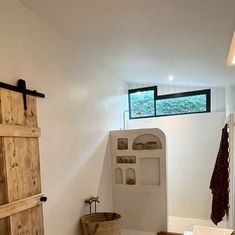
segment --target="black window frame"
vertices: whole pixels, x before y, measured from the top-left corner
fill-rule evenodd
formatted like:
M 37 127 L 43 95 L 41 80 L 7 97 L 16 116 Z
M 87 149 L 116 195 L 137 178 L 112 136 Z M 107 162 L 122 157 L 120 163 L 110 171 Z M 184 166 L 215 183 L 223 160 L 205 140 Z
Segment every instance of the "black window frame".
M 158 89 L 157 86 L 149 86 L 151 87 L 146 87 L 133 89 L 129 89 L 128 92 L 128 97 L 129 113 L 129 118 L 131 119 L 148 118 L 156 117 L 156 102 Z M 135 117 L 133 117 L 131 115 L 132 111 L 131 106 L 130 96 L 132 93 L 143 92 L 145 91 L 154 91 L 154 115 L 152 116 Z
M 206 95 L 206 111 L 194 112 L 188 112 L 176 114 L 170 114 L 160 115 L 156 115 L 156 117 L 172 116 L 181 115 L 187 115 L 194 114 L 207 113 L 211 112 L 211 89 L 205 89 L 201 90 L 191 91 L 187 92 L 175 93 L 164 95 L 157 96 L 156 100 L 155 101 L 155 107 L 156 105 L 156 101 L 162 99 L 179 98 L 183 97 L 187 97 L 199 95 Z M 157 108 L 156 106 L 155 110 Z
M 148 87 L 133 89 L 128 90 L 128 94 L 129 112 L 129 118 L 132 119 L 148 118 L 159 117 L 170 116 L 187 115 L 194 114 L 207 113 L 211 112 L 211 89 L 196 90 L 194 91 L 185 92 L 175 93 L 163 95 L 158 95 L 158 91 L 157 86 L 150 86 L 152 87 Z M 183 97 L 195 96 L 197 95 L 206 95 L 206 111 L 183 113 L 175 114 L 157 115 L 156 113 L 157 109 L 156 105 L 156 101 L 162 99 L 178 98 Z M 153 116 L 133 117 L 131 115 L 132 110 L 131 109 L 130 94 L 139 92 L 148 91 L 153 89 L 154 93 L 154 114 Z

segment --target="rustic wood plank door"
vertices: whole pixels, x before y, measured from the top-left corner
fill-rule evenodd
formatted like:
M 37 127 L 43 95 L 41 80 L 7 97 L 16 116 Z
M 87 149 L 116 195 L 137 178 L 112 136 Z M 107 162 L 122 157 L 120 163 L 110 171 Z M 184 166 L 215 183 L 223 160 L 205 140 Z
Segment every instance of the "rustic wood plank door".
M 37 119 L 36 98 L 32 96 L 27 95 L 27 111 L 24 110 L 23 98 L 21 93 L 16 92 L 4 89 L 0 89 L 0 235 L 44 235 L 43 225 L 42 200 L 40 168 L 39 147 L 40 128 L 38 128 Z

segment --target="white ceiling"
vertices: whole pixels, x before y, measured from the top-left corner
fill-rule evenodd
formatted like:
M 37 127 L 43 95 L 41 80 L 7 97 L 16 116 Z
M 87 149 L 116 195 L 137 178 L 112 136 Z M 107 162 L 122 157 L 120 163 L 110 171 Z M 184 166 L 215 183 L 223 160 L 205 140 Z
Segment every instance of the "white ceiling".
M 129 82 L 158 83 L 167 82 L 168 74 L 172 74 L 177 78 L 173 83 L 207 85 L 223 85 L 228 81 L 235 81 L 235 68 L 227 68 L 226 62 L 230 44 L 235 26 L 235 0 L 18 0 L 33 11 L 52 26 L 77 43 L 87 52 L 102 62 L 119 78 Z

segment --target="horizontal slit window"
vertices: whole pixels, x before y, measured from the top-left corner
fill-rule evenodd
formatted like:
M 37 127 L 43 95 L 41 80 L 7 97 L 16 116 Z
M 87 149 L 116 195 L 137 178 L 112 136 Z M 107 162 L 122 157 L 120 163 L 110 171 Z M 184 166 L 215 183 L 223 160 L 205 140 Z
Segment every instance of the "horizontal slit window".
M 129 102 L 130 118 L 150 117 L 152 117 L 156 116 L 156 110 L 155 101 L 157 94 L 157 88 L 155 85 L 154 87 L 150 87 L 137 89 L 129 90 Z
M 129 90 L 129 103 L 130 117 L 131 119 L 147 117 L 154 117 L 174 115 L 189 114 L 202 113 L 211 112 L 211 93 L 210 89 L 178 93 L 157 96 L 157 87 L 156 87 L 151 87 Z

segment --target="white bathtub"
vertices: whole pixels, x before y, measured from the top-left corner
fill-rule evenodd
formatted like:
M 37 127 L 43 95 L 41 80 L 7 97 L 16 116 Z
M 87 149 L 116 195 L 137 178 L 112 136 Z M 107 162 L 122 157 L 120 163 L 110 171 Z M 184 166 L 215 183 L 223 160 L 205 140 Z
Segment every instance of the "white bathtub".
M 195 225 L 197 226 L 194 226 L 193 231 L 193 235 L 231 235 L 233 231 L 234 230 L 228 229 L 215 228 L 211 227 L 199 226 Z
M 193 235 L 193 232 L 187 231 L 186 232 L 185 230 L 184 235 Z
M 234 230 L 227 229 L 223 229 L 210 227 L 202 226 L 194 226 L 193 228 L 193 232 L 189 231 L 186 231 L 182 234 L 187 235 L 231 235 L 233 231 Z M 154 233 L 152 233 L 140 231 L 125 229 L 122 230 L 122 235 L 157 235 Z

